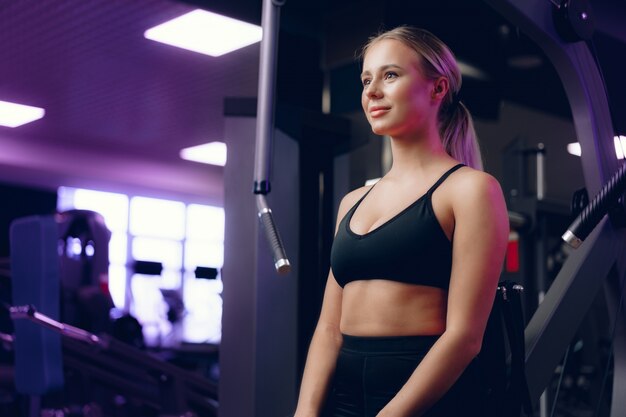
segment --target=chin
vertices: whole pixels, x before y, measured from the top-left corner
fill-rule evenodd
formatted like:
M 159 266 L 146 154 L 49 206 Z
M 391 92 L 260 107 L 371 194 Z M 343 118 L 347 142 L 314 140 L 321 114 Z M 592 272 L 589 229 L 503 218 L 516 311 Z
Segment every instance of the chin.
M 386 135 L 388 131 L 388 129 L 387 129 L 382 126 L 378 126 L 374 124 L 371 124 L 371 129 L 374 134 L 382 136 Z

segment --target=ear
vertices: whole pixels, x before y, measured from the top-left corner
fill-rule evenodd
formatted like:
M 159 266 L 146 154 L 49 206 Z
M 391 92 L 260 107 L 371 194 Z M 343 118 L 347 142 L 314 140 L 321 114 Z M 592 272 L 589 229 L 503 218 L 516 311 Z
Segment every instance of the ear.
M 449 89 L 449 80 L 443 76 L 436 79 L 433 83 L 432 99 L 436 100 L 441 101 L 445 98 L 448 93 Z

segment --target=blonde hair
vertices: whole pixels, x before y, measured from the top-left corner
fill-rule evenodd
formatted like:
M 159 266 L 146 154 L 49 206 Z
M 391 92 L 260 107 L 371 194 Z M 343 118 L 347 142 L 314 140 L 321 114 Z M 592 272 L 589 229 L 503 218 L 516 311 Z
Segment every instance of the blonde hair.
M 483 166 L 476 134 L 471 115 L 465 105 L 458 98 L 462 82 L 461 73 L 453 53 L 447 45 L 429 31 L 409 26 L 400 26 L 393 29 L 379 33 L 371 37 L 363 47 L 359 57 L 362 59 L 373 44 L 384 39 L 392 39 L 400 41 L 414 50 L 420 58 L 423 74 L 427 79 L 434 80 L 442 76 L 447 78 L 449 85 L 449 90 L 440 107 L 438 115 L 439 131 L 444 148 L 448 154 L 466 165 L 476 169 L 482 170 Z

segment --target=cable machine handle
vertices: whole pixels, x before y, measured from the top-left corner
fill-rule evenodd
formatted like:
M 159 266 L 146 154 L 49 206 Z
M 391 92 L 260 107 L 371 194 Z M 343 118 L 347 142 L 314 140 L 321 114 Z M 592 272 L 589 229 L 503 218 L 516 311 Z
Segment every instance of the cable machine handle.
M 561 238 L 573 248 L 578 248 L 589 234 L 591 232 L 612 206 L 624 192 L 626 188 L 626 164 L 623 164 L 609 181 L 605 184 L 597 195 L 593 199 L 583 210 L 572 223 Z
M 287 274 L 291 268 L 281 239 L 265 197 L 271 190 L 270 180 L 271 150 L 272 137 L 274 129 L 273 123 L 274 115 L 274 100 L 279 21 L 280 8 L 286 1 L 268 0 L 263 0 L 262 22 L 263 37 L 261 42 L 257 112 L 254 187 L 253 191 L 256 195 L 258 214 L 260 222 L 270 245 L 276 270 L 280 274 Z

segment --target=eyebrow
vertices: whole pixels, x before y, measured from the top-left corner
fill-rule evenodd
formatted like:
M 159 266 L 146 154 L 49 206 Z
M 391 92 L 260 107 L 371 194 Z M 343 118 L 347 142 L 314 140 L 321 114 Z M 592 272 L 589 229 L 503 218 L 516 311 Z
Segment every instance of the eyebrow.
M 396 64 L 388 64 L 381 66 L 378 70 L 378 72 L 384 71 L 390 68 L 393 68 L 402 69 L 402 67 Z M 370 71 L 367 70 L 362 72 L 361 76 L 367 75 L 371 75 Z

